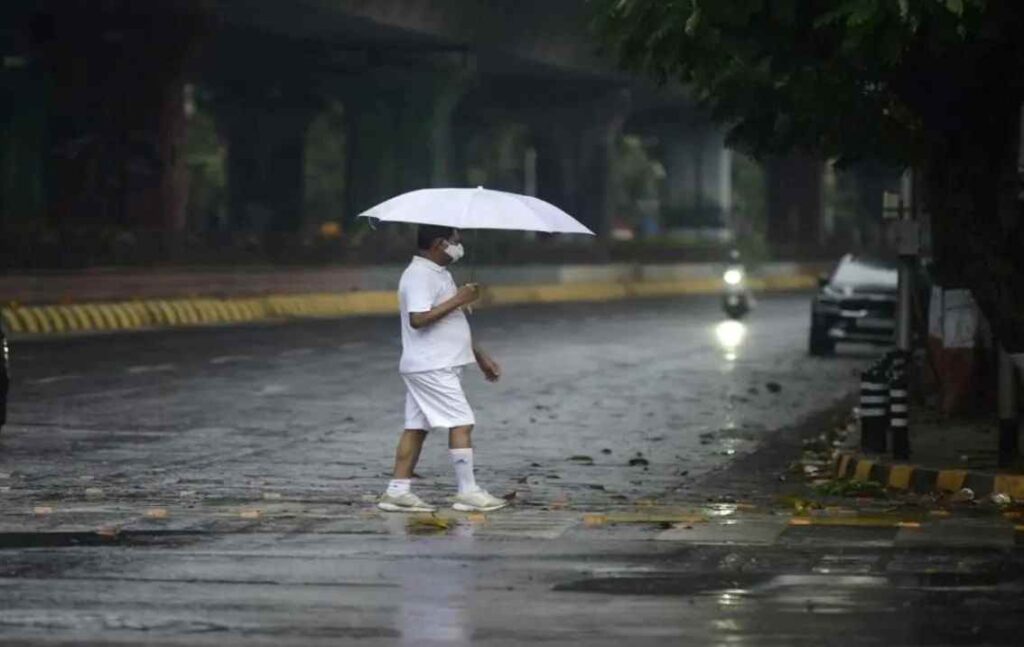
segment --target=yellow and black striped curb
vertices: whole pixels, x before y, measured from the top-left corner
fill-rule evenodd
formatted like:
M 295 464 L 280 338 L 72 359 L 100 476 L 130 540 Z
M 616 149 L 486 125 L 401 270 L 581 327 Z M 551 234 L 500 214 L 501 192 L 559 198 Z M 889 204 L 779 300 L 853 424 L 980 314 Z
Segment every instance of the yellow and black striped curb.
M 307 318 L 337 318 L 396 313 L 398 308 L 397 297 L 393 291 L 355 291 L 345 293 L 283 294 L 255 297 L 148 299 L 129 301 L 50 305 L 10 305 L 0 308 L 0 316 L 7 334 L 14 336 L 55 336 L 86 333 L 104 333 L 153 329 L 237 324 Z M 486 288 L 481 298 L 481 306 L 494 306 L 542 303 L 601 301 L 714 293 L 721 290 L 721 281 L 709 278 L 664 282 L 551 284 L 537 285 L 500 285 Z M 804 289 L 816 285 L 814 276 L 794 275 L 751 280 L 752 289 L 764 291 Z
M 873 481 L 894 489 L 911 491 L 919 493 L 946 492 L 956 492 L 963 488 L 970 488 L 978 497 L 997 493 L 1003 493 L 1015 499 L 1024 499 L 1024 475 L 991 473 L 960 469 L 937 469 L 908 464 L 890 464 L 874 458 L 865 457 L 855 452 L 840 452 L 836 458 L 835 469 L 837 478 L 848 478 L 858 481 Z

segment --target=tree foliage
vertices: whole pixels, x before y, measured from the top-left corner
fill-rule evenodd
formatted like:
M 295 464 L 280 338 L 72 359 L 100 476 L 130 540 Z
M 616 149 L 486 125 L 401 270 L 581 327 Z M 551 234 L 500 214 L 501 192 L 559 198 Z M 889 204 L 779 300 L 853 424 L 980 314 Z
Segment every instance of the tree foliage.
M 1004 14 L 1018 14 L 1008 5 L 997 11 L 990 0 L 624 0 L 596 0 L 599 30 L 620 61 L 628 68 L 689 85 L 717 118 L 730 126 L 730 142 L 761 155 L 808 148 L 844 160 L 871 158 L 909 165 L 925 156 L 930 135 L 956 125 L 948 109 L 988 75 L 1004 83 L 1003 69 L 1022 57 L 1017 32 L 1013 34 Z
M 593 0 L 598 31 L 623 66 L 668 81 L 685 83 L 729 130 L 729 143 L 760 156 L 806 150 L 845 162 L 867 160 L 918 168 L 927 209 L 931 212 L 935 256 L 941 280 L 970 287 L 1005 345 L 1024 350 L 1024 227 L 1021 223 L 1017 166 L 1024 79 L 1024 4 L 1018 0 Z

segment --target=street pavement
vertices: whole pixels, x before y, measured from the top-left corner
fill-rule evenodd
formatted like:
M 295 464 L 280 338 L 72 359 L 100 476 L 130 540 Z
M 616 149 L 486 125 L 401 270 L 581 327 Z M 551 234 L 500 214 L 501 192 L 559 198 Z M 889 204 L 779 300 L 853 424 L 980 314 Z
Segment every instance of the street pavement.
M 494 514 L 383 515 L 372 507 L 386 480 L 402 419 L 398 326 L 392 318 L 294 323 L 289 325 L 134 334 L 21 344 L 14 348 L 10 423 L 0 436 L 0 641 L 4 644 L 487 644 L 665 644 L 1016 644 L 1023 564 L 1014 525 L 971 514 L 913 521 L 888 511 L 849 523 L 793 517 L 779 502 L 784 468 L 801 452 L 801 439 L 843 422 L 860 370 L 877 351 L 853 348 L 825 360 L 805 355 L 809 299 L 803 294 L 764 297 L 745 324 L 723 322 L 714 298 L 479 310 L 471 317 L 476 339 L 503 364 L 505 377 L 495 386 L 470 370 L 465 383 L 479 420 L 475 436 L 478 481 L 496 494 L 514 498 L 512 508 Z M 454 489 L 443 436 L 429 438 L 414 487 L 426 499 L 445 506 Z

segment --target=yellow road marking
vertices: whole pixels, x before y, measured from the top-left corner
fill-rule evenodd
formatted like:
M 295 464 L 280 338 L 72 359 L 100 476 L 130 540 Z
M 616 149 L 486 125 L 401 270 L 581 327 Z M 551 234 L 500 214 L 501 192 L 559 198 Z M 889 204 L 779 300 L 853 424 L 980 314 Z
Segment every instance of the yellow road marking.
M 800 516 L 789 519 L 789 525 L 796 526 L 839 526 L 862 527 L 920 527 L 920 522 L 894 518 L 870 516 Z

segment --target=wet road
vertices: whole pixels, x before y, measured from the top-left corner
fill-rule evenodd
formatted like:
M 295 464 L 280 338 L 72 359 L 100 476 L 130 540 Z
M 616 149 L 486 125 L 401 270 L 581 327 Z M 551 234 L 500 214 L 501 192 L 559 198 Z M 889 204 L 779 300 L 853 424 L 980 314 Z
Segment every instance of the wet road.
M 524 308 L 476 312 L 472 320 L 478 341 L 504 364 L 505 378 L 494 386 L 472 373 L 466 386 L 477 411 L 477 479 L 497 494 L 516 492 L 516 507 L 493 516 L 444 514 L 440 520 L 378 515 L 371 502 L 384 484 L 401 418 L 397 325 L 390 318 L 137 335 L 20 345 L 15 351 L 11 423 L 0 440 L 0 637 L 13 644 L 97 643 L 202 644 L 521 644 L 527 641 L 660 644 L 668 638 L 702 644 L 1013 644 L 1022 565 L 1013 534 L 990 541 L 967 519 L 919 536 L 894 523 L 862 528 L 796 526 L 771 505 L 777 473 L 799 450 L 799 437 L 834 422 L 828 410 L 847 397 L 870 352 L 859 351 L 823 361 L 805 356 L 807 297 L 766 297 L 746 326 L 722 325 L 713 299 Z M 453 489 L 443 438 L 429 438 L 415 486 L 425 498 L 443 504 Z

